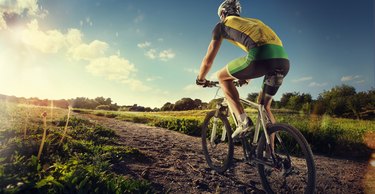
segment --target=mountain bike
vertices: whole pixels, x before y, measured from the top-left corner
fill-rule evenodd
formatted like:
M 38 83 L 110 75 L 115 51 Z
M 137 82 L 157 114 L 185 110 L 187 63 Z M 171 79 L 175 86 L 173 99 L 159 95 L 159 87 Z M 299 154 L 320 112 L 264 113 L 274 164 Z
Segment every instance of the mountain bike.
M 236 139 L 241 142 L 244 156 L 244 161 L 248 164 L 257 167 L 264 190 L 268 193 L 314 193 L 316 182 L 316 174 L 315 165 L 312 152 L 308 143 L 300 131 L 293 127 L 287 124 L 277 123 L 271 123 L 268 115 L 265 109 L 263 99 L 259 104 L 245 99 L 240 98 L 241 103 L 245 104 L 257 110 L 257 119 L 255 125 L 251 131 L 239 135 Z M 238 127 L 238 122 L 230 106 L 228 105 L 225 97 L 222 102 L 218 103 L 216 109 L 208 113 L 205 118 L 202 128 L 202 144 L 203 150 L 208 166 L 219 173 L 224 173 L 233 163 L 234 145 L 234 141 L 231 136 L 232 132 L 232 128 L 229 119 L 232 118 L 235 127 Z M 216 98 L 220 89 L 219 83 L 211 81 L 207 84 L 207 87 L 217 87 Z M 234 81 L 235 85 L 239 87 L 239 81 Z M 264 91 L 262 98 L 264 99 Z

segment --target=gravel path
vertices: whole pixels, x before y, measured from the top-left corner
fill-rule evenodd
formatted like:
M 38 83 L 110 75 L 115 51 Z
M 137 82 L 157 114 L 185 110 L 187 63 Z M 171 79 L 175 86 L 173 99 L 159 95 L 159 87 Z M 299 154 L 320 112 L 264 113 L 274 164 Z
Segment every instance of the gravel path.
M 138 149 L 147 157 L 147 161 L 132 161 L 125 164 L 127 172 L 132 176 L 141 179 L 145 179 L 153 183 L 154 187 L 159 191 L 163 193 L 167 192 L 172 193 L 264 193 L 256 167 L 251 166 L 239 161 L 241 157 L 240 147 L 235 147 L 235 165 L 225 173 L 221 175 L 208 168 L 201 150 L 201 139 L 198 137 L 193 137 L 169 130 L 150 126 L 90 115 L 78 115 L 80 116 L 107 127 L 115 130 L 120 137 L 124 145 L 133 147 Z M 365 161 L 355 161 L 336 159 L 320 156 L 315 156 L 315 160 L 317 172 L 317 193 L 338 193 L 342 194 L 369 193 L 375 193 L 375 167 L 370 165 Z

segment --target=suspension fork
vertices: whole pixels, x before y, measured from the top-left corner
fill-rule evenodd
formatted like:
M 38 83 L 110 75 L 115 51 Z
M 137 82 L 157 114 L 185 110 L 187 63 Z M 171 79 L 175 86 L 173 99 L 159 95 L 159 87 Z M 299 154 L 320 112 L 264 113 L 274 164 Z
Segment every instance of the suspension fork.
M 211 143 L 214 143 L 216 138 L 215 139 L 216 135 L 218 126 L 217 124 L 219 119 L 219 115 L 221 114 L 225 116 L 228 116 L 228 106 L 225 99 L 224 100 L 223 102 L 216 105 L 216 112 L 215 112 L 213 125 L 211 133 L 211 137 L 210 139 Z M 225 141 L 226 137 L 226 130 L 225 126 L 222 126 L 222 131 L 220 140 L 223 141 Z
M 217 128 L 217 124 L 219 117 L 221 105 L 219 104 L 217 104 L 216 108 L 217 108 L 215 112 L 213 125 L 212 128 L 210 140 L 211 144 L 214 144 L 215 143 Z

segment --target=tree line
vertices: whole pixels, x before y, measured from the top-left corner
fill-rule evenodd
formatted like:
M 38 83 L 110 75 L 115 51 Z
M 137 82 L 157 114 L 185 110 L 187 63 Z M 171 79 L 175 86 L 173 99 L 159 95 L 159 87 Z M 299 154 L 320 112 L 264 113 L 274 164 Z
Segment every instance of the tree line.
M 342 85 L 340 86 L 336 86 L 330 90 L 323 92 L 314 100 L 310 94 L 306 93 L 293 92 L 289 93 L 284 93 L 279 101 L 274 101 L 272 104 L 272 108 L 277 109 L 287 109 L 302 112 L 308 114 L 313 114 L 320 115 L 327 114 L 332 116 L 352 118 L 363 119 L 371 119 L 375 118 L 375 90 L 373 89 L 357 93 L 354 87 L 346 85 Z M 168 102 L 161 107 L 161 111 L 169 111 L 192 110 L 210 109 L 214 108 L 220 99 L 211 100 L 209 103 L 205 103 L 198 99 L 183 98 L 175 103 L 175 104 Z M 258 93 L 249 93 L 246 100 L 254 101 L 256 102 L 258 98 Z
M 311 95 L 307 93 L 292 92 L 290 93 L 284 93 L 279 101 L 274 101 L 272 104 L 272 108 L 277 109 L 287 109 L 302 112 L 308 114 L 314 114 L 321 115 L 326 114 L 334 116 L 362 119 L 375 118 L 375 89 L 368 90 L 370 91 L 356 92 L 354 87 L 346 85 L 342 85 L 340 86 L 336 86 L 330 90 L 322 92 L 316 99 L 312 99 Z M 127 106 L 120 106 L 113 102 L 111 98 L 98 97 L 91 99 L 84 97 L 78 97 L 74 99 L 65 100 L 65 99 L 51 101 L 46 99 L 29 98 L 1 95 L 0 93 L 0 100 L 17 103 L 28 104 L 39 106 L 51 106 L 52 102 L 54 107 L 67 108 L 70 106 L 74 108 L 93 109 L 105 110 L 124 111 L 151 112 L 152 111 L 176 111 L 213 109 L 221 99 L 214 99 L 207 103 L 199 99 L 183 98 L 174 103 L 168 102 L 159 108 L 144 107 L 136 104 Z M 257 101 L 258 93 L 250 93 L 247 97 L 248 100 L 253 101 Z

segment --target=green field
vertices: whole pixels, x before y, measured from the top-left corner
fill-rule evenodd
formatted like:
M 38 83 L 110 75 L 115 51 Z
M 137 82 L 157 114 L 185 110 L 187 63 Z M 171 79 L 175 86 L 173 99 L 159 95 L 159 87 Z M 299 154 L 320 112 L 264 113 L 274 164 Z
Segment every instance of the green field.
M 357 120 L 341 118 L 335 118 L 328 116 L 317 116 L 302 114 L 293 111 L 283 110 L 275 110 L 273 111 L 278 122 L 290 124 L 300 130 L 304 135 L 310 144 L 314 153 L 326 154 L 334 156 L 351 157 L 367 158 L 375 148 L 374 146 L 375 140 L 375 121 L 367 120 Z M 200 136 L 200 127 L 208 110 L 181 111 L 161 112 L 128 112 L 112 111 L 90 110 L 83 110 L 79 109 L 74 111 L 82 113 L 93 114 L 121 120 L 147 124 L 152 126 L 156 126 L 165 128 L 196 136 Z M 256 110 L 247 109 L 248 114 L 255 122 L 256 116 Z
M 52 109 L 43 107 L 20 105 L 0 102 L 0 193 L 144 193 L 153 192 L 150 182 L 142 180 L 136 180 L 117 170 L 122 168 L 123 162 L 130 160 L 144 160 L 145 156 L 136 149 L 119 144 L 119 138 L 112 129 L 107 128 L 73 116 L 69 121 L 67 137 L 60 143 L 66 123 L 68 110 L 56 108 Z M 39 161 L 37 156 L 45 126 L 41 115 L 43 111 L 47 113 L 46 121 L 47 137 Z
M 23 193 L 27 191 L 33 193 L 78 193 L 82 191 L 116 193 L 137 193 L 152 192 L 152 188 L 149 182 L 132 179 L 116 171 L 121 165 L 122 161 L 137 159 L 145 159 L 143 154 L 136 149 L 119 144 L 118 137 L 113 130 L 72 116 L 69 121 L 67 137 L 60 145 L 61 139 L 66 122 L 68 110 L 64 109 L 21 105 L 0 102 L 0 193 Z M 287 110 L 273 110 L 278 121 L 288 123 L 296 127 L 303 133 L 310 144 L 315 154 L 325 154 L 334 156 L 367 158 L 374 148 L 375 132 L 375 121 L 357 120 L 334 118 L 327 116 L 310 116 Z M 129 112 L 89 110 L 77 109 L 72 112 L 83 114 L 90 114 L 166 128 L 190 135 L 200 136 L 200 127 L 206 114 L 210 110 L 194 111 L 166 112 Z M 38 150 L 41 143 L 44 126 L 42 115 L 43 111 L 47 113 L 47 139 L 40 160 L 37 159 Z M 251 118 L 255 120 L 255 110 L 247 110 Z

